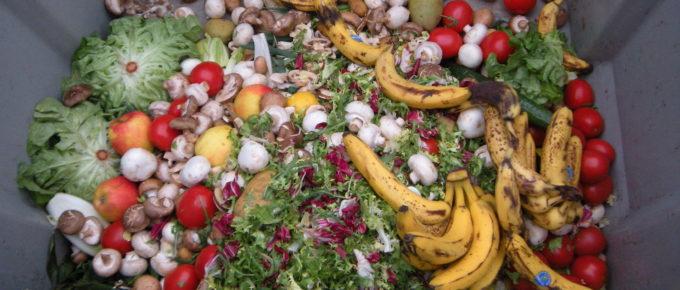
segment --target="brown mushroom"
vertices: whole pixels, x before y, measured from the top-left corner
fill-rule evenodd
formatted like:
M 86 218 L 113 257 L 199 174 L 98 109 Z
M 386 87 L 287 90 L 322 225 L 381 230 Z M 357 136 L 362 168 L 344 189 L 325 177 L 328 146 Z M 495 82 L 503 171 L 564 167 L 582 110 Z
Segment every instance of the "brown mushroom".
M 215 101 L 224 102 L 232 99 L 240 90 L 243 84 L 243 79 L 240 74 L 236 73 L 231 73 L 223 76 L 224 84 L 222 90 L 219 91 L 215 97 Z
M 273 105 L 284 107 L 286 106 L 286 98 L 277 91 L 270 91 L 272 92 L 265 93 L 262 97 L 260 101 L 260 110 L 262 111 L 266 108 Z
M 284 15 L 277 19 L 272 29 L 275 36 L 288 36 L 293 30 L 296 25 L 296 15 L 293 11 L 289 11 L 288 13 Z
M 363 0 L 349 0 L 348 3 L 351 10 L 354 13 L 361 17 L 364 17 L 368 11 L 368 7 L 367 6 Z
M 277 134 L 276 142 L 284 149 L 285 149 L 301 142 L 303 136 L 300 129 L 291 122 L 287 122 L 282 125 Z
M 148 275 L 143 275 L 137 278 L 134 283 L 133 286 L 132 290 L 160 290 L 161 286 L 159 281 L 156 277 L 146 274 Z
M 374 35 L 379 35 L 382 31 L 385 26 L 383 25 L 386 20 L 386 10 L 382 7 L 378 7 L 380 8 L 372 9 L 368 14 L 366 20 L 368 24 L 368 28 L 370 32 Z
M 237 22 L 238 24 L 245 23 L 246 23 L 250 24 L 254 26 L 258 26 L 262 24 L 262 20 L 259 18 L 260 14 L 260 9 L 259 9 L 255 7 L 248 7 L 241 13 Z
M 84 101 L 93 94 L 93 88 L 86 84 L 78 84 L 68 88 L 63 95 L 63 101 L 64 105 L 68 107 L 72 107 Z
M 225 4 L 225 9 L 226 7 L 227 11 L 231 12 L 235 9 L 239 7 L 240 7 L 240 0 L 224 0 Z
M 76 210 L 65 210 L 59 217 L 57 223 L 57 229 L 64 234 L 69 235 L 77 234 L 83 227 L 85 222 L 85 218 L 81 212 Z
M 198 120 L 195 119 L 190 117 L 180 117 L 174 119 L 170 121 L 169 126 L 174 129 L 179 130 L 193 130 L 198 127 Z
M 76 264 L 81 264 L 87 261 L 89 257 L 88 256 L 88 255 L 80 251 L 78 251 L 71 254 L 71 261 Z
M 488 27 L 492 26 L 495 20 L 495 18 L 493 12 L 488 8 L 484 7 L 484 8 L 477 9 L 474 13 L 473 20 L 473 24 L 475 24 L 479 23 L 484 25 Z
M 341 11 L 340 14 L 344 22 L 352 26 L 358 32 L 360 26 L 363 26 L 363 21 L 361 17 L 355 13 L 354 12 L 346 11 Z
M 149 225 L 150 221 L 146 215 L 144 211 L 144 205 L 140 204 L 136 204 L 129 207 L 125 212 L 123 218 L 123 223 L 125 230 L 131 233 L 135 233 L 143 230 Z
M 175 206 L 174 201 L 168 198 L 150 197 L 144 201 L 143 205 L 144 209 L 144 212 L 148 217 L 153 219 L 160 218 L 167 216 L 173 212 Z
M 189 96 L 191 97 L 188 97 L 184 104 L 183 103 L 181 107 L 182 111 L 182 117 L 187 117 L 192 115 L 197 112 L 199 108 L 198 101 L 193 96 Z
M 183 247 L 184 247 L 193 252 L 197 252 L 201 250 L 203 247 L 200 242 L 200 238 L 198 234 L 195 230 L 187 229 L 183 231 L 182 242 Z
M 421 64 L 418 71 L 418 75 L 421 79 L 422 78 L 430 76 L 436 76 L 440 78 L 442 77 L 442 74 L 444 70 L 440 65 L 428 63 L 429 64 Z
M 269 32 L 273 31 L 274 26 L 276 22 L 276 19 L 274 15 L 271 11 L 267 10 L 260 10 L 259 13 L 259 19 L 261 23 L 261 24 L 257 26 L 258 30 Z
M 266 61 L 264 57 L 262 56 L 257 56 L 254 61 L 254 69 L 255 73 L 262 74 L 266 74 L 268 70 Z
M 426 29 L 423 26 L 417 23 L 413 22 L 407 22 L 400 27 L 401 35 L 401 37 L 408 41 L 412 40 L 417 37 L 421 36 L 422 32 Z
M 209 235 L 209 239 L 214 243 L 218 243 L 220 241 L 225 238 L 225 235 L 215 226 L 213 226 Z
M 154 194 L 163 186 L 163 182 L 161 180 L 154 178 L 150 178 L 140 183 L 140 184 L 138 188 L 139 193 L 143 195 L 149 195 L 153 193 Z
M 181 261 L 190 261 L 194 253 L 185 247 L 182 247 L 177 250 L 177 259 Z

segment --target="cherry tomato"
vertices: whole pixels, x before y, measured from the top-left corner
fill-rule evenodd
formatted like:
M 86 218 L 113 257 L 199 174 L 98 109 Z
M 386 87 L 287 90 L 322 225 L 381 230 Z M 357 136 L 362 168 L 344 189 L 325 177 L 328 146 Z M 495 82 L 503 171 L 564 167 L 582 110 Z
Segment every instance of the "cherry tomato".
M 586 203 L 592 206 L 599 205 L 607 201 L 609 197 L 613 191 L 613 182 L 611 177 L 607 176 L 602 181 L 592 184 L 584 185 L 582 191 L 583 197 Z
M 508 35 L 503 31 L 499 31 L 497 30 L 487 35 L 483 40 L 480 45 L 483 53 L 483 58 L 485 62 L 491 53 L 495 54 L 497 59 L 499 63 L 505 63 L 510 55 L 514 50 L 516 48 L 510 45 L 510 39 Z
M 444 27 L 450 28 L 458 32 L 462 32 L 465 26 L 471 24 L 473 18 L 474 12 L 470 5 L 465 1 L 460 0 L 456 0 L 448 3 L 444 6 L 442 14 L 442 22 Z
M 597 151 L 589 150 L 584 150 L 582 156 L 581 168 L 580 181 L 584 183 L 585 185 L 589 184 L 593 184 L 599 182 L 603 180 L 608 176 L 609 168 L 609 159 L 603 154 Z
M 606 239 L 604 234 L 599 228 L 592 226 L 587 228 L 581 229 L 576 235 L 573 240 L 576 255 L 580 256 L 591 255 L 597 255 L 604 251 L 606 247 Z
M 549 265 L 550 265 L 549 261 L 548 260 L 545 256 L 544 254 L 539 251 L 533 250 L 534 253 L 544 264 Z
M 194 265 L 195 271 L 199 279 L 203 279 L 206 273 L 206 268 L 214 259 L 218 254 L 218 248 L 214 245 L 203 248 L 196 258 Z
M 586 142 L 587 142 L 584 134 L 578 129 L 574 127 L 572 127 L 572 131 L 570 135 L 579 137 L 579 138 L 581 142 L 582 148 L 585 146 Z
M 603 154 L 608 157 L 610 163 L 614 161 L 616 155 L 615 150 L 612 145 L 608 142 L 604 140 L 598 138 L 594 138 L 587 141 L 585 145 L 585 149 L 588 150 L 592 150 L 597 151 Z
M 188 189 L 184 194 L 179 197 L 176 213 L 179 223 L 188 228 L 193 229 L 200 229 L 206 226 L 206 221 L 210 220 L 214 215 L 217 209 L 214 203 L 213 195 L 212 191 L 204 186 L 200 185 Z
M 433 155 L 435 155 L 439 153 L 438 140 L 435 138 L 420 138 L 420 146 L 421 150 L 422 150 L 429 153 Z
M 580 285 L 583 285 L 583 283 L 580 278 L 577 277 L 573 275 L 564 273 L 561 273 L 562 276 L 568 280 L 570 280 L 570 281 Z
M 522 15 L 526 14 L 530 12 L 534 9 L 535 6 L 537 1 L 535 0 L 504 0 L 504 3 L 507 10 L 513 14 L 518 14 Z
M 168 115 L 170 115 L 176 117 L 180 117 L 182 113 L 181 110 L 181 105 L 185 103 L 187 99 L 186 97 L 182 97 L 174 100 L 173 101 L 170 105 L 169 109 L 168 110 Z
M 221 67 L 217 63 L 213 62 L 202 62 L 194 68 L 191 72 L 189 79 L 191 84 L 196 83 L 206 82 L 209 87 L 208 91 L 208 95 L 214 95 L 221 90 L 224 83 L 223 78 L 223 71 Z
M 573 114 L 573 125 L 577 128 L 582 131 L 587 138 L 591 138 L 596 137 L 600 135 L 604 129 L 604 121 L 600 113 L 596 110 L 592 108 L 587 107 L 583 107 L 575 110 Z
M 454 31 L 453 29 L 441 27 L 438 27 L 433 29 L 430 33 L 428 40 L 434 42 L 438 44 L 442 50 L 442 57 L 445 59 L 450 58 L 456 56 L 460 48 L 463 43 L 462 39 L 458 32 Z
M 153 145 L 157 148 L 164 151 L 170 151 L 171 149 L 173 139 L 178 136 L 181 132 L 170 127 L 168 123 L 177 117 L 170 115 L 163 115 L 153 120 L 149 132 L 149 137 Z
M 114 249 L 121 253 L 124 256 L 127 252 L 132 251 L 131 238 L 131 234 L 125 231 L 124 226 L 122 221 L 117 221 L 112 223 L 102 232 L 101 239 L 101 243 L 103 248 L 109 248 Z
M 573 259 L 574 255 L 574 249 L 572 241 L 568 236 L 561 236 L 559 237 L 554 237 L 548 240 L 542 252 L 549 262 L 549 265 L 553 268 L 562 268 L 566 267 L 570 265 Z
M 573 110 L 577 109 L 581 107 L 590 107 L 594 105 L 594 95 L 593 90 L 589 83 L 582 79 L 576 79 L 569 82 L 566 87 L 565 98 L 565 103 L 569 108 Z
M 606 263 L 600 259 L 594 256 L 581 256 L 576 258 L 571 266 L 571 273 L 576 276 L 580 278 L 586 285 L 592 289 L 599 289 L 606 283 L 608 269 Z
M 531 125 L 529 127 L 529 132 L 531 135 L 534 141 L 536 147 L 542 147 L 543 141 L 544 143 L 545 133 L 545 129 Z
M 167 275 L 164 280 L 163 287 L 164 290 L 195 289 L 198 287 L 199 280 L 193 266 L 188 264 L 180 265 Z

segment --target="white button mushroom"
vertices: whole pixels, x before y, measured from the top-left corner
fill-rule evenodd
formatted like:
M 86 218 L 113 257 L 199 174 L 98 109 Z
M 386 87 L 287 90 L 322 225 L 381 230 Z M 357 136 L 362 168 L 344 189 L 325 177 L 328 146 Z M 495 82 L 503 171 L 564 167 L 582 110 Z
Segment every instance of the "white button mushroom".
M 254 66 L 254 62 L 252 61 L 243 61 L 238 63 L 234 66 L 233 73 L 239 74 L 244 80 L 255 74 Z
M 605 208 L 601 203 L 600 205 L 594 206 L 591 209 L 592 214 L 591 217 L 591 222 L 594 224 L 596 224 L 600 222 L 603 218 L 605 214 Z
M 491 158 L 490 154 L 488 150 L 488 146 L 486 144 L 482 146 L 481 146 L 475 150 L 474 154 L 475 156 L 484 160 L 484 167 L 489 168 L 493 168 L 494 164 Z
M 367 144 L 371 148 L 373 148 L 384 145 L 385 139 L 380 133 L 380 127 L 374 124 L 370 123 L 365 123 L 358 132 L 357 137 Z
M 441 47 L 437 43 L 429 41 L 424 41 L 417 47 L 414 53 L 414 57 L 420 59 L 422 64 L 440 64 L 441 60 L 442 60 L 443 54 Z
M 389 0 L 388 2 L 391 7 L 398 6 L 404 6 L 407 2 L 407 0 Z
M 475 69 L 482 63 L 483 59 L 483 53 L 480 47 L 476 44 L 466 43 L 459 48 L 458 57 L 457 61 L 462 65 L 468 68 Z
M 327 147 L 333 147 L 343 145 L 343 137 L 344 133 L 342 132 L 336 132 L 332 134 L 327 138 Z
M 402 6 L 394 6 L 387 10 L 386 15 L 387 21 L 386 26 L 391 29 L 396 29 L 400 27 L 408 21 L 410 14 L 409 10 Z
M 262 170 L 269 162 L 270 156 L 265 147 L 257 142 L 247 139 L 245 139 L 238 155 L 238 163 L 241 168 L 251 173 L 256 173 Z
M 144 258 L 150 258 L 154 256 L 158 253 L 159 249 L 159 244 L 157 240 L 152 239 L 148 231 L 141 231 L 134 234 L 133 235 L 131 240 L 131 244 L 133 248 L 135 253 Z
M 204 105 L 209 99 L 208 91 L 210 86 L 205 81 L 200 83 L 195 83 L 191 84 L 186 88 L 185 92 L 187 99 L 193 97 L 196 101 L 196 105 L 200 106 Z
M 488 28 L 484 24 L 478 23 L 472 26 L 468 25 L 464 27 L 465 34 L 464 38 L 464 42 L 466 43 L 479 45 L 486 36 Z
M 268 85 L 268 79 L 265 75 L 257 73 L 255 73 L 243 80 L 243 86 L 256 85 L 254 84 Z
M 345 118 L 347 122 L 349 130 L 353 132 L 358 132 L 365 122 L 371 122 L 374 116 L 374 112 L 369 105 L 360 101 L 353 101 L 348 104 L 345 108 L 346 113 Z
M 432 161 L 424 154 L 419 153 L 410 157 L 408 161 L 408 165 L 412 172 L 409 175 L 410 180 L 415 183 L 419 182 L 424 185 L 428 186 L 434 183 L 438 176 L 437 170 Z
M 364 0 L 365 4 L 371 9 L 375 9 L 384 5 L 384 1 L 382 0 Z
M 530 245 L 535 246 L 542 244 L 544 242 L 548 235 L 548 231 L 536 225 L 529 219 L 525 218 L 524 221 L 528 234 L 528 241 Z
M 324 128 L 323 127 L 328 121 L 328 116 L 327 114 L 320 105 L 315 105 L 309 108 L 308 108 L 305 116 L 303 119 L 303 130 L 306 132 L 317 132 Z
M 165 276 L 174 270 L 178 266 L 178 262 L 175 261 L 174 248 L 172 244 L 162 241 L 161 244 L 160 250 L 155 256 L 151 258 L 150 262 L 152 269 L 160 275 Z
M 120 166 L 123 176 L 129 180 L 135 182 L 143 181 L 151 177 L 156 171 L 158 162 L 152 153 L 142 148 L 132 148 L 125 153 L 121 159 Z
M 388 140 L 393 140 L 400 136 L 402 132 L 402 127 L 404 124 L 404 120 L 400 118 L 396 119 L 390 116 L 384 116 L 380 118 L 380 130 L 382 135 Z
M 120 268 L 122 260 L 121 254 L 115 249 L 106 248 L 101 250 L 97 253 L 93 259 L 92 263 L 93 269 L 98 276 L 106 278 L 111 276 L 115 274 Z
M 205 11 L 207 16 L 214 19 L 222 18 L 226 13 L 226 8 L 225 1 L 221 0 L 206 0 L 205 3 Z
M 484 135 L 485 129 L 485 124 L 483 116 L 483 110 L 478 107 L 474 107 L 465 110 L 460 113 L 458 117 L 457 122 L 458 129 L 462 131 L 462 135 L 466 138 L 470 139 L 480 137 Z
M 236 26 L 233 32 L 232 40 L 232 44 L 236 46 L 242 46 L 247 44 L 251 42 L 254 34 L 254 29 L 250 24 L 246 23 L 241 23 Z
M 122 263 L 120 269 L 121 274 L 128 277 L 132 277 L 143 274 L 147 270 L 148 266 L 147 260 L 143 258 L 138 255 L 133 251 L 126 253 L 125 258 L 123 258 Z
M 100 241 L 101 235 L 103 231 L 103 226 L 98 218 L 92 217 L 87 217 L 85 220 L 83 225 L 79 232 L 79 236 L 85 244 L 92 246 L 96 246 Z
M 202 61 L 196 58 L 189 58 L 184 60 L 180 63 L 182 71 L 182 74 L 189 76 L 195 67 L 201 63 Z
M 198 155 L 193 157 L 185 164 L 180 173 L 180 181 L 183 185 L 187 187 L 191 187 L 197 185 L 207 177 L 209 173 L 211 168 L 210 163 L 206 157 Z
M 244 0 L 243 2 L 245 7 L 247 8 L 252 7 L 256 8 L 261 9 L 264 7 L 264 4 L 262 0 Z
M 173 244 L 176 240 L 175 229 L 176 223 L 171 221 L 172 222 L 169 222 L 163 227 L 162 232 L 162 242 Z
M 278 132 L 282 125 L 287 122 L 291 122 L 289 111 L 281 106 L 277 105 L 272 105 L 265 107 L 262 113 L 263 114 L 265 113 L 270 115 L 273 121 L 272 126 L 272 132 Z
M 166 198 L 171 200 L 175 200 L 175 199 L 179 193 L 179 189 L 178 185 L 171 183 L 167 183 L 162 186 L 158 191 L 157 196 L 159 198 Z

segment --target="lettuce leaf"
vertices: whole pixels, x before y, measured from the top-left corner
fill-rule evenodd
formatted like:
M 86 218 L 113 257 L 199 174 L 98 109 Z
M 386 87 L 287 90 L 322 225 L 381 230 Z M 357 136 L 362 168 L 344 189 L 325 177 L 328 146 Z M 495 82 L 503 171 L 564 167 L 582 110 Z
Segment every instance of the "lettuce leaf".
M 99 107 L 89 102 L 84 102 L 73 108 L 64 107 L 58 100 L 51 98 L 46 98 L 36 105 L 33 113 L 34 121 L 29 127 L 27 149 L 31 164 L 21 163 L 18 168 L 17 183 L 19 187 L 28 191 L 36 204 L 42 205 L 48 202 L 53 195 L 59 192 L 64 192 L 91 201 L 95 189 L 102 181 L 118 175 L 118 167 L 119 158 L 108 143 L 107 134 L 108 123 L 105 119 Z
M 201 25 L 194 16 L 183 18 L 170 17 L 149 19 L 138 17 L 125 17 L 114 20 L 110 23 L 110 34 L 105 41 L 95 34 L 82 39 L 80 46 L 73 55 L 72 64 L 72 76 L 62 81 L 62 91 L 75 84 L 84 83 L 90 85 L 95 91 L 90 99 L 101 106 L 106 112 L 123 112 L 131 109 L 146 110 L 150 102 L 168 99 L 167 93 L 163 88 L 163 81 L 180 69 L 180 61 L 187 57 L 194 57 L 198 55 L 195 43 L 201 36 Z

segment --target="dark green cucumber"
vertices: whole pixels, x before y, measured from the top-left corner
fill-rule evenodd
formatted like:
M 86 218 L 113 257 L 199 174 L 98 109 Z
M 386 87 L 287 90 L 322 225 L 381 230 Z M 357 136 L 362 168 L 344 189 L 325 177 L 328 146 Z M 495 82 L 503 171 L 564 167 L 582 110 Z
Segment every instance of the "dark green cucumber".
M 547 127 L 552 117 L 552 112 L 542 106 L 537 104 L 531 100 L 520 96 L 520 103 L 521 107 L 528 115 L 530 123 L 543 128 Z M 485 81 L 493 81 L 492 79 L 488 78 L 473 70 L 471 70 L 452 61 L 443 64 L 443 66 L 449 69 L 453 75 L 460 80 L 468 77 L 480 82 Z

